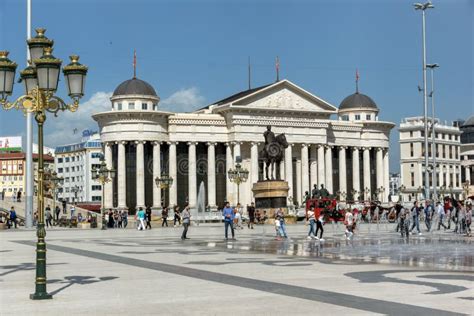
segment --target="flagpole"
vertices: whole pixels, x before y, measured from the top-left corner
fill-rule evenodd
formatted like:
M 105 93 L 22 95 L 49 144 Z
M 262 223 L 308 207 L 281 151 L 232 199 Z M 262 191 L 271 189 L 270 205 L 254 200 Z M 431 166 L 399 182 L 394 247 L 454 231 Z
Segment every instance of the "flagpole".
M 25 227 L 30 229 L 33 225 L 32 217 L 33 211 L 33 191 L 34 193 L 33 180 L 34 175 L 33 172 L 32 149 L 33 137 L 32 114 L 33 113 L 27 112 L 26 117 L 26 158 L 25 179 L 26 183 L 25 192 Z M 27 39 L 31 39 L 31 12 L 32 7 L 31 0 L 27 0 Z M 29 58 L 30 60 L 30 55 L 29 50 L 27 45 L 26 49 L 27 53 L 27 67 Z
M 279 80 L 279 68 L 280 64 L 279 62 L 279 58 L 277 55 L 276 60 L 276 82 L 280 81 Z
M 251 88 L 251 71 L 250 56 L 248 58 L 248 90 L 252 89 Z

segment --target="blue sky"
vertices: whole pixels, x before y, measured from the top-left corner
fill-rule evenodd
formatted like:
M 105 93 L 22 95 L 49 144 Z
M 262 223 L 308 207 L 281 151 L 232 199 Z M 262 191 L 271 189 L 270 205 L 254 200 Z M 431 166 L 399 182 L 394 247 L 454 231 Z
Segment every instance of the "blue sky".
M 413 10 L 412 1 L 397 0 L 267 1 L 211 1 L 81 0 L 33 0 L 33 26 L 47 27 L 47 36 L 55 40 L 55 55 L 65 61 L 70 53 L 81 54 L 81 61 L 90 67 L 84 104 L 79 113 L 61 115 L 57 118 L 48 118 L 45 144 L 52 146 L 77 140 L 79 136 L 73 134 L 72 129 L 98 128 L 89 117 L 95 111 L 108 108 L 108 94 L 121 82 L 132 77 L 133 49 L 137 50 L 137 75 L 154 86 L 161 98 L 163 107 L 183 111 L 204 105 L 247 88 L 247 57 L 251 57 L 253 86 L 271 83 L 275 78 L 275 56 L 280 56 L 281 76 L 292 81 L 336 106 L 348 95 L 354 92 L 354 74 L 357 67 L 360 73 L 360 91 L 372 97 L 379 106 L 381 119 L 399 124 L 402 117 L 422 115 L 422 97 L 416 86 L 422 84 L 421 61 L 421 12 Z M 442 66 L 436 72 L 436 100 L 438 116 L 444 120 L 464 118 L 474 113 L 473 86 L 473 41 L 474 1 L 464 0 L 433 1 L 436 8 L 427 12 L 427 42 L 429 63 L 438 63 Z M 25 66 L 26 0 L 0 0 L 0 49 L 9 49 L 11 58 L 18 62 L 21 68 Z M 22 113 L 2 111 L 0 113 L 0 135 L 24 135 L 25 125 Z M 391 135 L 391 169 L 396 172 L 399 168 L 398 134 L 395 128 Z M 18 97 L 23 89 L 17 83 L 14 97 Z M 66 96 L 62 88 L 58 94 Z

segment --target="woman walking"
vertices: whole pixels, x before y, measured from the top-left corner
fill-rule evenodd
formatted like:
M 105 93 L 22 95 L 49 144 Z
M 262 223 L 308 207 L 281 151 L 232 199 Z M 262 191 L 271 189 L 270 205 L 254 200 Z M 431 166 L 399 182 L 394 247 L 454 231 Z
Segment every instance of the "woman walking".
M 310 228 L 308 234 L 307 239 L 315 239 L 315 219 L 314 206 L 312 206 L 311 205 L 310 210 L 307 211 L 306 215 L 306 219 Z
M 324 222 L 324 216 L 321 212 L 317 221 L 316 220 L 316 224 L 315 239 L 316 239 L 322 242 L 325 240 L 322 238 L 324 230 L 323 228 Z M 320 231 L 320 235 L 319 238 L 317 237 L 318 231 Z
M 187 237 L 187 234 L 188 228 L 190 224 L 190 220 L 191 214 L 190 216 L 189 206 L 186 206 L 182 214 L 183 226 L 183 231 L 181 237 L 182 240 L 189 239 L 191 239 Z
M 145 218 L 145 212 L 141 206 L 137 214 L 138 225 L 137 230 L 146 230 L 144 222 Z
M 163 228 L 166 224 L 166 227 L 168 227 L 168 220 L 167 222 L 168 215 L 168 207 L 164 207 L 162 211 L 162 226 Z
M 176 227 L 176 222 L 178 222 L 178 225 L 181 225 L 181 218 L 179 210 L 179 206 L 174 206 L 174 227 Z

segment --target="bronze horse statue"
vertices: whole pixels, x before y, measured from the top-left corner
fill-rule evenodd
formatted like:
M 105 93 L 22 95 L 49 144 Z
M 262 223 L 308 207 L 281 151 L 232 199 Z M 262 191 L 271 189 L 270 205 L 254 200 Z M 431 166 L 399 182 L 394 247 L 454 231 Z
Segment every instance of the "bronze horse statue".
M 285 134 L 280 134 L 275 137 L 275 141 L 273 141 L 265 146 L 261 153 L 261 158 L 266 164 L 265 170 L 266 176 L 266 180 L 275 180 L 275 177 L 273 175 L 275 170 L 276 180 L 281 180 L 280 173 L 280 164 L 284 157 L 284 149 L 290 145 L 287 142 Z M 269 168 L 271 172 L 269 174 Z

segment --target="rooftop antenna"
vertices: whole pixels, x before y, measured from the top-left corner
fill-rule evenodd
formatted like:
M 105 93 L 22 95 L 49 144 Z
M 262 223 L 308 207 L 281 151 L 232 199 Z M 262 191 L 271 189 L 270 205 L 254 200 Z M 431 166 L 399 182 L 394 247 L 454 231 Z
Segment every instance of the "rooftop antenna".
M 280 63 L 278 55 L 276 58 L 276 82 L 279 82 L 279 73 Z
M 134 49 L 133 65 L 134 74 L 133 75 L 134 80 L 136 77 L 136 50 Z
M 359 73 L 357 67 L 356 70 L 356 77 L 355 75 L 356 81 L 355 79 L 356 87 L 356 92 L 358 95 L 359 91 L 358 83 L 359 79 Z
M 250 56 L 248 56 L 248 90 L 252 89 L 251 88 L 251 69 Z

